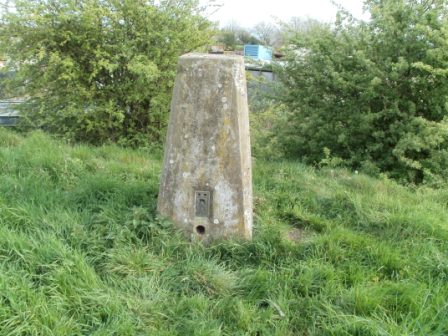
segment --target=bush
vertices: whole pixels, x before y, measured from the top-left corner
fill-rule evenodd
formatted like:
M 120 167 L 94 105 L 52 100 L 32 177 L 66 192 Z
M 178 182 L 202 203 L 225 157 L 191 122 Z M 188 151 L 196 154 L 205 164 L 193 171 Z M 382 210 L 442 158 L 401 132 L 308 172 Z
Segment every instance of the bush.
M 351 167 L 357 169 L 366 166 L 386 172 L 392 177 L 417 183 L 442 179 L 447 176 L 445 167 L 448 144 L 446 136 L 446 125 L 448 89 L 447 75 L 448 55 L 447 7 L 444 1 L 427 2 L 418 0 L 380 1 L 368 1 L 364 2 L 372 17 L 369 22 L 358 22 L 345 12 L 340 12 L 335 26 L 325 25 L 316 25 L 304 32 L 295 34 L 287 58 L 287 66 L 282 70 L 283 94 L 278 98 L 290 111 L 285 122 L 278 126 L 278 137 L 284 152 L 290 156 L 303 158 L 305 162 L 317 164 L 325 159 L 324 148 L 328 148 L 334 156 L 339 157 Z
M 135 145 L 149 142 L 160 142 L 164 134 L 178 55 L 197 49 L 207 43 L 210 37 L 210 24 L 201 14 L 201 8 L 195 0 L 168 1 L 90 0 L 20 1 L 15 2 L 15 10 L 1 17 L 0 49 L 5 51 L 10 67 L 18 71 L 9 87 L 14 92 L 23 92 L 30 99 L 22 107 L 22 113 L 36 126 L 75 140 L 97 143 L 112 141 Z
M 275 136 L 275 126 L 282 117 L 283 111 L 282 107 L 276 104 L 273 96 L 276 89 L 277 83 L 270 81 L 262 76 L 255 76 L 248 71 L 246 74 L 247 78 L 248 96 L 249 100 L 250 118 L 251 134 L 252 156 L 257 158 L 274 159 L 281 157 L 281 154 L 278 150 L 277 140 Z

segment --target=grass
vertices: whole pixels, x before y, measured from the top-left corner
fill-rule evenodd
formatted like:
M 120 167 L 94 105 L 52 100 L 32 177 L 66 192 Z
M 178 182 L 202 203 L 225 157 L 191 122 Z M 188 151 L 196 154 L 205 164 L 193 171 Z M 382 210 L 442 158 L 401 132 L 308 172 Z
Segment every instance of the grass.
M 155 208 L 162 156 L 147 149 L 133 150 L 110 146 L 96 148 L 85 146 L 68 146 L 38 132 L 24 137 L 0 128 L 0 335 L 350 335 L 448 335 L 448 190 L 410 189 L 387 180 L 378 180 L 340 170 L 315 170 L 295 162 L 254 162 L 255 219 L 254 239 L 250 242 L 232 241 L 218 242 L 209 247 L 188 243 L 167 221 L 157 218 Z

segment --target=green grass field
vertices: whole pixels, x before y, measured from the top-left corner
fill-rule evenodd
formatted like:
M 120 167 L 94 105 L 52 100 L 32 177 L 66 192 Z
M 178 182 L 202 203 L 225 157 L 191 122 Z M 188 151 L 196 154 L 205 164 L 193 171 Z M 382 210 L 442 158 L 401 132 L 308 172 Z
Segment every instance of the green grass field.
M 226 241 L 206 247 L 185 241 L 168 222 L 156 217 L 155 208 L 162 155 L 148 149 L 132 150 L 115 147 L 68 146 L 39 132 L 24 137 L 0 128 L 0 335 L 327 335 L 448 335 L 448 190 L 410 189 L 387 180 L 378 180 L 340 170 L 315 170 L 297 163 L 254 161 L 255 224 L 254 240 L 250 242 Z

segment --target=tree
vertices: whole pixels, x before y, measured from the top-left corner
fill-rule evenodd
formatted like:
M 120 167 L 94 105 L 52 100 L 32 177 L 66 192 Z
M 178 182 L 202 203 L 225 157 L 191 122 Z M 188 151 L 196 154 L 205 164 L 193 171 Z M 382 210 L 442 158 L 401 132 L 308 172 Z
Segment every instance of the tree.
M 0 12 L 9 12 L 10 8 L 10 6 L 11 0 L 0 0 Z
M 306 19 L 299 17 L 292 17 L 289 21 L 285 22 L 279 22 L 280 30 L 282 38 L 285 42 L 291 39 L 298 33 L 303 34 L 308 32 L 312 29 L 322 25 L 325 26 L 326 24 L 314 19 L 306 18 Z
M 250 44 L 254 45 L 255 44 L 260 44 L 260 41 L 253 35 L 248 31 L 244 29 L 242 29 L 237 32 L 237 38 L 240 43 L 244 45 L 246 44 Z
M 275 40 L 278 35 L 278 31 L 275 25 L 268 23 L 264 22 L 260 22 L 254 26 L 253 31 L 255 36 L 259 39 L 261 43 L 267 46 L 272 46 Z
M 223 30 L 219 33 L 218 42 L 223 44 L 226 50 L 235 50 L 237 46 L 238 42 L 237 37 L 235 32 L 230 31 L 226 30 Z
M 232 22 L 220 30 L 217 40 L 225 46 L 226 50 L 236 50 L 238 46 L 246 44 L 258 44 L 259 40 L 247 30 L 240 26 L 236 22 Z
M 303 158 L 308 163 L 318 163 L 325 158 L 324 150 L 343 160 L 352 167 L 386 172 L 394 177 L 418 183 L 448 177 L 447 163 L 448 147 L 447 119 L 448 97 L 448 13 L 447 6 L 443 0 L 424 1 L 420 0 L 370 0 L 365 2 L 365 7 L 371 12 L 371 21 L 359 22 L 340 10 L 335 26 L 319 25 L 295 34 L 287 58 L 288 64 L 282 72 L 283 94 L 280 101 L 290 108 L 280 135 L 284 151 L 290 155 Z
M 162 142 L 178 56 L 207 44 L 211 36 L 210 22 L 202 16 L 202 9 L 195 0 L 150 0 L 15 0 L 15 10 L 2 15 L 3 24 L 0 29 L 0 50 L 5 50 L 10 66 L 18 72 L 10 86 L 15 90 L 23 89 L 29 99 L 22 107 L 22 113 L 37 126 L 63 135 L 71 139 L 99 143 L 107 141 L 117 141 L 135 145 L 151 141 Z

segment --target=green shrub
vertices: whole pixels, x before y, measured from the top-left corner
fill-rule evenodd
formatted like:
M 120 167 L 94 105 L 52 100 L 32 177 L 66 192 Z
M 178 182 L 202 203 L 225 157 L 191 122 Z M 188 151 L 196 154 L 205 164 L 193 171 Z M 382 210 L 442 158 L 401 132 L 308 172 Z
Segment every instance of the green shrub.
M 248 95 L 250 115 L 251 136 L 252 154 L 255 158 L 272 159 L 278 159 L 282 154 L 278 149 L 279 146 L 277 142 L 276 131 L 276 126 L 282 118 L 285 110 L 283 106 L 276 104 L 273 95 L 279 83 L 272 82 L 261 76 L 255 76 L 248 72 L 246 74 L 247 79 Z
M 279 124 L 276 131 L 283 152 L 292 157 L 301 157 L 306 162 L 316 164 L 325 159 L 324 148 L 328 148 L 334 156 L 344 160 L 348 166 L 357 169 L 364 167 L 376 172 L 386 172 L 392 177 L 417 183 L 439 181 L 447 177 L 446 168 L 448 144 L 446 136 L 446 125 L 448 90 L 447 74 L 448 62 L 448 21 L 448 10 L 444 1 L 437 0 L 430 3 L 418 0 L 380 1 L 369 0 L 364 2 L 372 17 L 368 22 L 358 22 L 344 12 L 340 12 L 335 26 L 317 25 L 305 32 L 297 33 L 291 41 L 286 67 L 280 69 L 284 86 L 282 95 L 278 98 L 290 110 L 285 122 Z
M 1 18 L 0 35 L 0 49 L 4 50 L 9 62 L 9 67 L 18 71 L 8 86 L 12 94 L 25 94 L 29 99 L 21 108 L 24 115 L 31 124 L 71 139 L 94 143 L 113 141 L 132 145 L 145 144 L 149 141 L 161 142 L 165 127 L 178 56 L 196 49 L 207 43 L 210 36 L 210 23 L 202 15 L 197 0 L 168 1 L 94 0 L 14 1 L 16 9 L 8 14 L 4 13 Z

